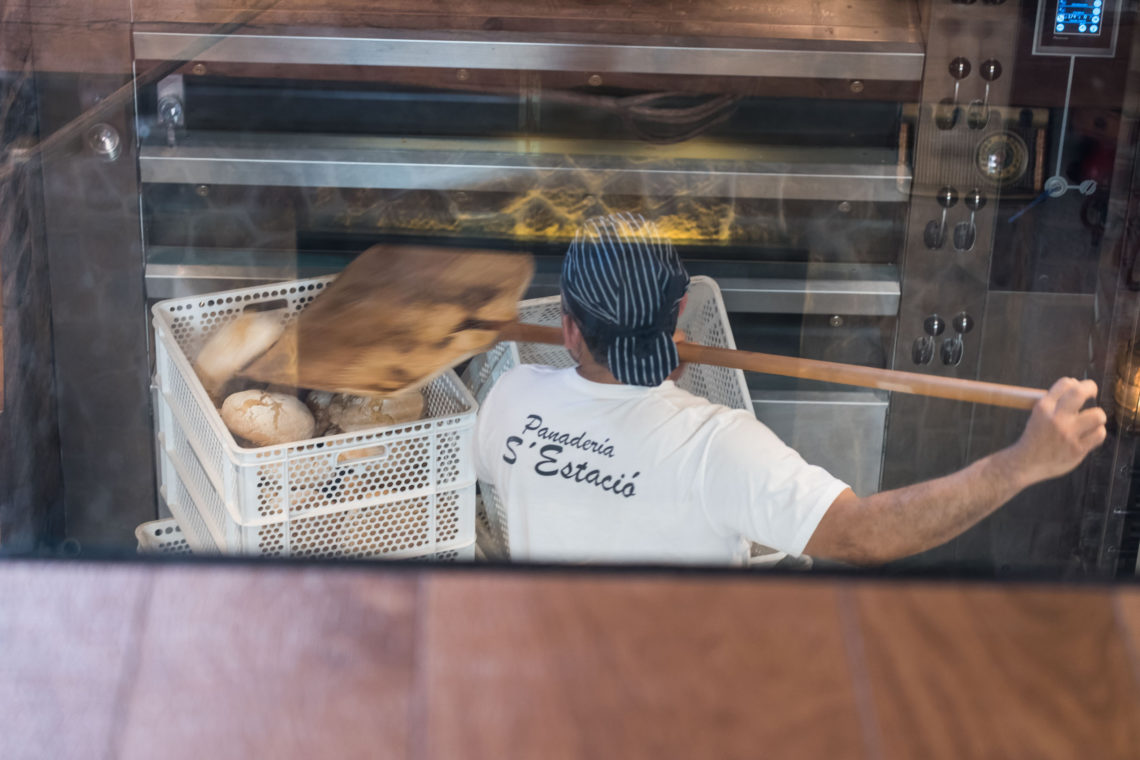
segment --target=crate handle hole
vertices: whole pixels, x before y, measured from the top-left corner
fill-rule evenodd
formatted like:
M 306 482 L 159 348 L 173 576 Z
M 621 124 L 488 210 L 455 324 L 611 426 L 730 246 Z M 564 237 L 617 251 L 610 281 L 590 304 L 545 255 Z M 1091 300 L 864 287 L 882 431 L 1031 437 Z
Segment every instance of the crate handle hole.
M 388 446 L 378 445 L 341 453 L 337 458 L 337 467 L 359 465 L 372 462 L 381 461 L 389 457 Z
M 285 299 L 276 299 L 274 300 L 250 303 L 242 309 L 242 313 L 253 313 L 280 310 L 287 310 L 289 307 L 289 302 Z

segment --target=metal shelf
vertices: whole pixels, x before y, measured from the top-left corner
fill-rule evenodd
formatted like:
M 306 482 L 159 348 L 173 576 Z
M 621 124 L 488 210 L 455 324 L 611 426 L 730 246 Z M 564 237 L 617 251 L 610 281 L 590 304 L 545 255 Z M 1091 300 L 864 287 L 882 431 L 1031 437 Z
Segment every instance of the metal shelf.
M 709 44 L 690 38 L 663 40 L 657 44 L 628 44 L 629 40 L 562 36 L 556 39 L 535 39 L 536 35 L 439 33 L 424 35 L 383 31 L 382 36 L 367 36 L 341 30 L 315 35 L 219 34 L 136 30 L 133 34 L 135 57 L 140 60 L 188 60 L 233 63 L 557 71 L 641 74 L 917 81 L 921 79 L 925 54 L 921 43 L 912 36 L 892 41 L 757 38 Z
M 568 141 L 489 139 L 445 140 L 426 138 L 379 138 L 296 135 L 189 134 L 177 147 L 144 146 L 139 155 L 142 182 L 163 183 L 513 192 L 574 184 L 591 191 L 595 186 L 607 194 L 670 195 L 685 193 L 700 197 L 718 197 L 905 202 L 910 194 L 911 174 L 897 165 L 897 154 L 891 149 L 814 149 L 810 151 L 703 143 L 673 149 L 634 143 L 576 143 L 570 151 Z
M 870 276 L 866 279 L 722 279 L 718 281 L 727 311 L 737 313 L 856 315 L 869 316 L 896 316 L 899 308 L 900 286 L 897 280 L 877 279 Z
M 888 265 L 833 265 L 815 266 L 809 276 L 784 276 L 716 277 L 727 310 L 731 313 L 847 315 L 856 316 L 894 316 L 898 314 L 900 291 L 896 268 Z M 146 289 L 148 299 L 161 299 L 201 294 L 261 284 L 338 273 L 352 256 L 299 254 L 286 251 L 255 251 L 232 249 L 202 249 L 153 246 L 149 249 L 146 270 Z M 540 271 L 534 276 L 526 298 L 556 295 L 559 291 L 559 273 Z M 691 261 L 688 266 L 693 274 L 713 274 L 701 261 Z

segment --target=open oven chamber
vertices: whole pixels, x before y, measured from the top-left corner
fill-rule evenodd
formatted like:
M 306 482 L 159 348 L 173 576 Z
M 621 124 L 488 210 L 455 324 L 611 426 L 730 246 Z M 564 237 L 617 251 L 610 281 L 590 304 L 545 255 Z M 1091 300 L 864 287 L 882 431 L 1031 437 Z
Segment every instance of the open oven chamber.
M 561 254 L 580 219 L 613 210 L 636 210 L 659 222 L 694 272 L 718 279 L 740 348 L 1043 387 L 1062 374 L 1111 379 L 1118 344 L 1131 338 L 1131 295 L 1120 287 L 1118 254 L 1131 184 L 1131 117 L 1125 105 L 1134 18 L 1130 4 L 1114 10 L 1112 50 L 1065 48 L 1063 37 L 1042 38 L 1038 3 L 867 0 L 813 3 L 757 3 L 731 11 L 703 1 L 684 12 L 635 3 L 622 15 L 565 4 L 539 18 L 458 12 L 427 19 L 394 9 L 369 29 L 347 20 L 336 28 L 247 24 L 220 28 L 148 17 L 130 26 L 130 62 L 138 76 L 120 155 L 96 164 L 82 182 L 107 182 L 105 166 L 135 168 L 139 216 L 121 230 L 142 263 L 130 304 L 337 271 L 372 242 L 401 241 L 533 252 L 539 265 L 531 296 L 555 293 Z M 1025 415 L 802 381 L 751 375 L 749 383 L 758 416 L 803 453 L 866 493 L 949 472 L 1015 439 Z M 1091 462 L 1059 483 L 1032 490 L 962 538 L 905 564 L 993 573 L 1014 570 L 1107 574 L 1116 570 L 1129 490 L 1116 462 L 1133 450 L 1122 432 Z M 154 490 L 146 465 L 94 478 L 100 456 L 92 424 L 68 429 L 61 420 L 68 468 L 108 506 Z M 88 543 L 113 542 L 115 532 L 154 517 L 146 512 L 113 521 L 76 496 L 69 533 Z M 40 111 L 62 123 L 83 82 L 66 75 L 43 76 Z M 56 337 L 71 358 L 59 363 L 61 376 L 84 371 L 82 324 Z M 139 308 L 99 305 L 133 342 L 146 341 Z M 48 178 L 46 199 L 60 219 L 74 212 L 75 191 Z M 1054 174 L 1074 185 L 1095 178 L 1096 192 L 1039 200 Z M 53 295 L 82 285 L 75 268 L 53 278 Z M 147 441 L 150 425 L 121 431 L 124 439 Z M 936 313 L 945 332 L 925 335 Z

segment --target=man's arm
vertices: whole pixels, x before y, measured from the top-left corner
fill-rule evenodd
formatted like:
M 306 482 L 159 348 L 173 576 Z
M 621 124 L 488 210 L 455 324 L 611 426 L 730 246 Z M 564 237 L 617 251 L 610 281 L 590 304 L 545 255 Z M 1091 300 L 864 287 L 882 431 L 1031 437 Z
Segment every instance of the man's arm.
M 1034 408 L 1022 437 L 1013 445 L 984 458 L 951 475 L 863 498 L 846 489 L 831 505 L 807 545 L 805 554 L 861 564 L 875 564 L 908 556 L 942 544 L 973 526 L 1028 486 L 1071 472 L 1106 436 L 1106 414 L 1098 407 L 1081 410 L 1087 401 L 1096 397 L 1096 383 L 1066 378 L 1058 381 Z

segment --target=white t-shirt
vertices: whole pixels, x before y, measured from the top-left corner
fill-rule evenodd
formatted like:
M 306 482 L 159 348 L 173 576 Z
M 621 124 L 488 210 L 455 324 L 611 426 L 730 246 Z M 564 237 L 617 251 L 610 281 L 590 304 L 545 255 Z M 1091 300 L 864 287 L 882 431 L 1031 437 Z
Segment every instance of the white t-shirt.
M 748 540 L 799 556 L 825 512 L 847 485 L 820 468 L 807 463 L 746 411 L 725 408 L 677 388 L 670 380 L 655 388 L 593 383 L 581 377 L 576 370 L 523 365 L 504 374 L 489 393 L 477 417 L 474 457 L 479 480 L 491 484 L 506 507 L 511 559 L 568 562 L 744 563 L 748 556 Z

